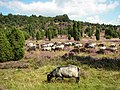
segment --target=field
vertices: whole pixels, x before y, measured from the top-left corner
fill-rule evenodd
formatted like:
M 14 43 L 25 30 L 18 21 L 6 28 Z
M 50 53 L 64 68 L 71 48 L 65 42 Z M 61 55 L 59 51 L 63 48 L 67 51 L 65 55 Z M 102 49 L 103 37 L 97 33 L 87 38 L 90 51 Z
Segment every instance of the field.
M 54 52 L 44 51 L 38 51 L 38 50 L 30 53 L 26 52 L 25 56 L 22 60 L 18 61 L 14 61 L 2 63 L 0 63 L 0 73 L 0 90 L 120 90 L 120 69 L 119 71 L 120 65 L 120 60 L 113 60 L 120 55 L 120 53 L 114 54 L 103 55 L 101 54 L 97 55 L 91 54 L 81 53 L 77 54 L 77 56 L 71 58 L 65 59 L 64 59 L 60 57 L 69 51 L 65 50 L 67 51 L 58 51 Z M 56 67 L 59 66 L 70 65 L 68 64 L 73 64 L 78 66 L 81 70 L 85 72 L 86 76 L 85 78 L 82 74 L 80 77 L 80 81 L 79 83 L 75 83 L 75 79 L 73 78 L 68 78 L 70 79 L 64 78 L 66 79 L 62 80 L 58 78 L 57 80 L 53 79 L 52 80 L 50 83 L 48 83 L 46 77 L 48 73 Z M 109 60 L 101 59 L 102 58 L 109 58 L 114 58 L 112 59 L 107 59 Z M 100 60 L 98 59 L 96 60 L 99 56 Z
M 0 85 L 1 89 L 16 90 L 120 90 L 120 72 L 118 71 L 109 70 L 102 68 L 98 68 L 98 69 L 90 67 L 89 65 L 85 65 L 80 63 L 79 61 L 73 60 L 65 60 L 67 61 L 61 60 L 58 58 L 52 60 L 52 61 L 48 59 L 42 61 L 40 60 L 39 62 L 34 60 L 29 61 L 29 67 L 24 69 L 14 68 L 4 69 L 0 69 Z M 82 75 L 80 80 L 81 81 L 77 84 L 74 79 L 66 79 L 62 81 L 63 80 L 55 80 L 53 79 L 51 83 L 48 83 L 46 80 L 46 76 L 51 70 L 57 66 L 62 65 L 67 65 L 70 64 L 78 65 L 80 69 L 84 71 L 87 75 L 87 76 L 85 79 Z

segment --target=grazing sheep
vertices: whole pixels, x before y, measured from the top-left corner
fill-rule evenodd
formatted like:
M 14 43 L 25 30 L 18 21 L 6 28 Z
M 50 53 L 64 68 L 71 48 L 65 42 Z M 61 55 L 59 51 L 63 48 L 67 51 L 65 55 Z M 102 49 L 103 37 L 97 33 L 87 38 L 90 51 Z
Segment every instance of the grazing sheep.
M 113 52 L 116 51 L 117 51 L 117 47 L 109 47 L 109 50 Z
M 88 48 L 94 48 L 96 44 L 97 43 L 92 43 L 88 45 Z
M 38 44 L 36 44 L 36 48 L 39 49 L 40 47 L 40 45 Z
M 75 43 L 74 48 L 78 48 L 84 46 L 81 44 L 76 44 Z
M 35 52 L 36 48 L 36 44 L 32 43 L 28 43 L 27 46 L 27 51 L 31 51 L 34 50 Z
M 72 42 L 67 42 L 63 44 L 66 46 L 71 46 L 72 44 Z
M 50 47 L 44 47 L 43 46 L 42 51 L 51 51 L 53 49 Z
M 112 44 L 108 49 L 113 52 L 116 51 L 117 51 L 117 47 L 116 46 L 112 46 Z
M 48 44 L 42 44 L 41 47 L 48 47 Z
M 51 49 L 55 51 L 56 47 L 56 45 L 53 45 L 51 48 L 53 48 Z
M 54 76 L 55 78 L 55 79 L 59 77 L 62 78 L 63 81 L 63 78 L 72 78 L 72 77 L 76 78 L 76 82 L 79 82 L 79 77 L 80 79 L 79 74 L 80 76 L 81 72 L 77 66 L 73 65 L 70 65 L 66 66 L 61 66 L 56 68 L 47 75 L 47 80 L 49 83 Z
M 105 50 L 106 48 L 106 46 L 103 46 L 98 48 L 101 50 Z
M 57 50 L 64 50 L 64 45 L 62 44 L 60 45 L 58 45 L 54 48 Z
M 112 47 L 116 47 L 116 45 L 117 44 L 113 43 L 109 46 Z
M 51 43 L 48 43 L 47 46 L 49 47 L 51 47 L 55 44 Z

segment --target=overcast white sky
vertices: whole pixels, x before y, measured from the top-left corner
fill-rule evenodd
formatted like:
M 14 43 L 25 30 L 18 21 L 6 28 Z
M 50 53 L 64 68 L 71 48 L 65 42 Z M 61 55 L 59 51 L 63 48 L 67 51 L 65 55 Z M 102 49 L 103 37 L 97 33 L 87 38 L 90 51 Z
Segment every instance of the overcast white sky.
M 69 18 L 73 20 L 85 21 L 94 23 L 98 23 L 115 24 L 120 25 L 120 0 L 0 0 L 0 12 L 4 14 L 12 13 L 13 14 L 30 15 L 34 14 L 35 15 L 52 16 L 54 16 L 64 14 L 68 14 Z

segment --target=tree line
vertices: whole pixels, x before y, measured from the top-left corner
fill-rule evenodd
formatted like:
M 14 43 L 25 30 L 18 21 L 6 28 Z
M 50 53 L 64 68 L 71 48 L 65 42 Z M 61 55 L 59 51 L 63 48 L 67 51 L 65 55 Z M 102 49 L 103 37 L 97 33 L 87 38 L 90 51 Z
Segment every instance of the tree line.
M 23 33 L 26 39 L 30 38 L 39 40 L 47 38 L 50 40 L 53 38 L 57 37 L 59 35 L 67 35 L 69 40 L 72 36 L 74 39 L 79 41 L 82 37 L 87 36 L 91 38 L 93 37 L 91 36 L 96 36 L 96 40 L 98 40 L 100 39 L 100 35 L 98 34 L 102 34 L 99 32 L 103 32 L 105 35 L 103 36 L 107 39 L 114 38 L 120 38 L 120 25 L 113 25 L 97 24 L 99 23 L 95 24 L 86 22 L 70 20 L 67 14 L 61 15 L 59 15 L 55 17 L 46 17 L 39 15 L 40 16 L 33 15 L 29 16 L 21 15 L 14 15 L 10 14 L 6 15 L 2 15 L 2 12 L 0 15 L 0 25 L 4 26 L 5 27 L 13 26 L 23 31 Z

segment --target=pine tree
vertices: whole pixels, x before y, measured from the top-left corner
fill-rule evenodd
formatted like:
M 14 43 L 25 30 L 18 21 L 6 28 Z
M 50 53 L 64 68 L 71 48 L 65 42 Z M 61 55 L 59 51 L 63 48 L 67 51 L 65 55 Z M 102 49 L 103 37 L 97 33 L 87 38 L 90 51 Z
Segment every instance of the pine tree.
M 100 31 L 97 27 L 96 32 L 95 36 L 96 34 L 96 40 L 100 40 Z
M 24 48 L 23 48 L 25 43 L 25 39 L 23 34 L 22 31 L 18 30 L 20 29 L 13 28 L 11 31 L 10 35 L 9 36 L 9 41 L 12 47 L 12 50 L 14 54 L 14 56 L 13 60 L 19 60 L 23 58 L 24 54 Z
M 41 39 L 43 39 L 45 35 L 45 31 L 43 29 L 41 32 Z
M 88 26 L 87 31 L 88 36 L 91 38 L 93 34 L 93 28 L 90 26 Z
M 78 23 L 74 22 L 73 27 L 73 36 L 74 40 L 77 40 L 77 36 L 78 32 L 77 28 L 77 24 Z
M 5 34 L 0 32 L 0 62 L 1 62 L 7 61 L 13 59 L 13 56 L 12 49 L 8 40 Z
M 58 35 L 58 30 L 57 29 L 53 29 L 54 36 L 57 37 Z
M 71 40 L 71 36 L 72 35 L 68 34 L 68 40 Z
M 30 38 L 30 36 L 28 32 L 24 31 L 22 31 L 24 35 L 25 39 L 26 40 Z
M 41 39 L 41 35 L 42 36 L 40 31 L 37 31 L 36 35 L 36 39 L 39 40 Z
M 77 39 L 79 41 L 81 37 L 81 30 L 80 26 L 81 28 L 80 23 L 78 20 L 77 25 L 77 30 L 78 28 L 77 33 L 78 31 L 77 36 L 78 36 Z
M 51 30 L 48 30 L 48 37 L 49 41 L 51 41 L 52 35 L 52 34 Z
M 81 29 L 77 29 L 80 27 L 77 25 L 80 25 L 76 23 L 78 22 L 74 22 L 73 27 L 73 36 L 74 40 L 79 41 L 81 37 L 81 35 L 80 31 L 77 31 Z
M 45 37 L 48 38 L 48 30 L 46 30 L 45 33 Z

